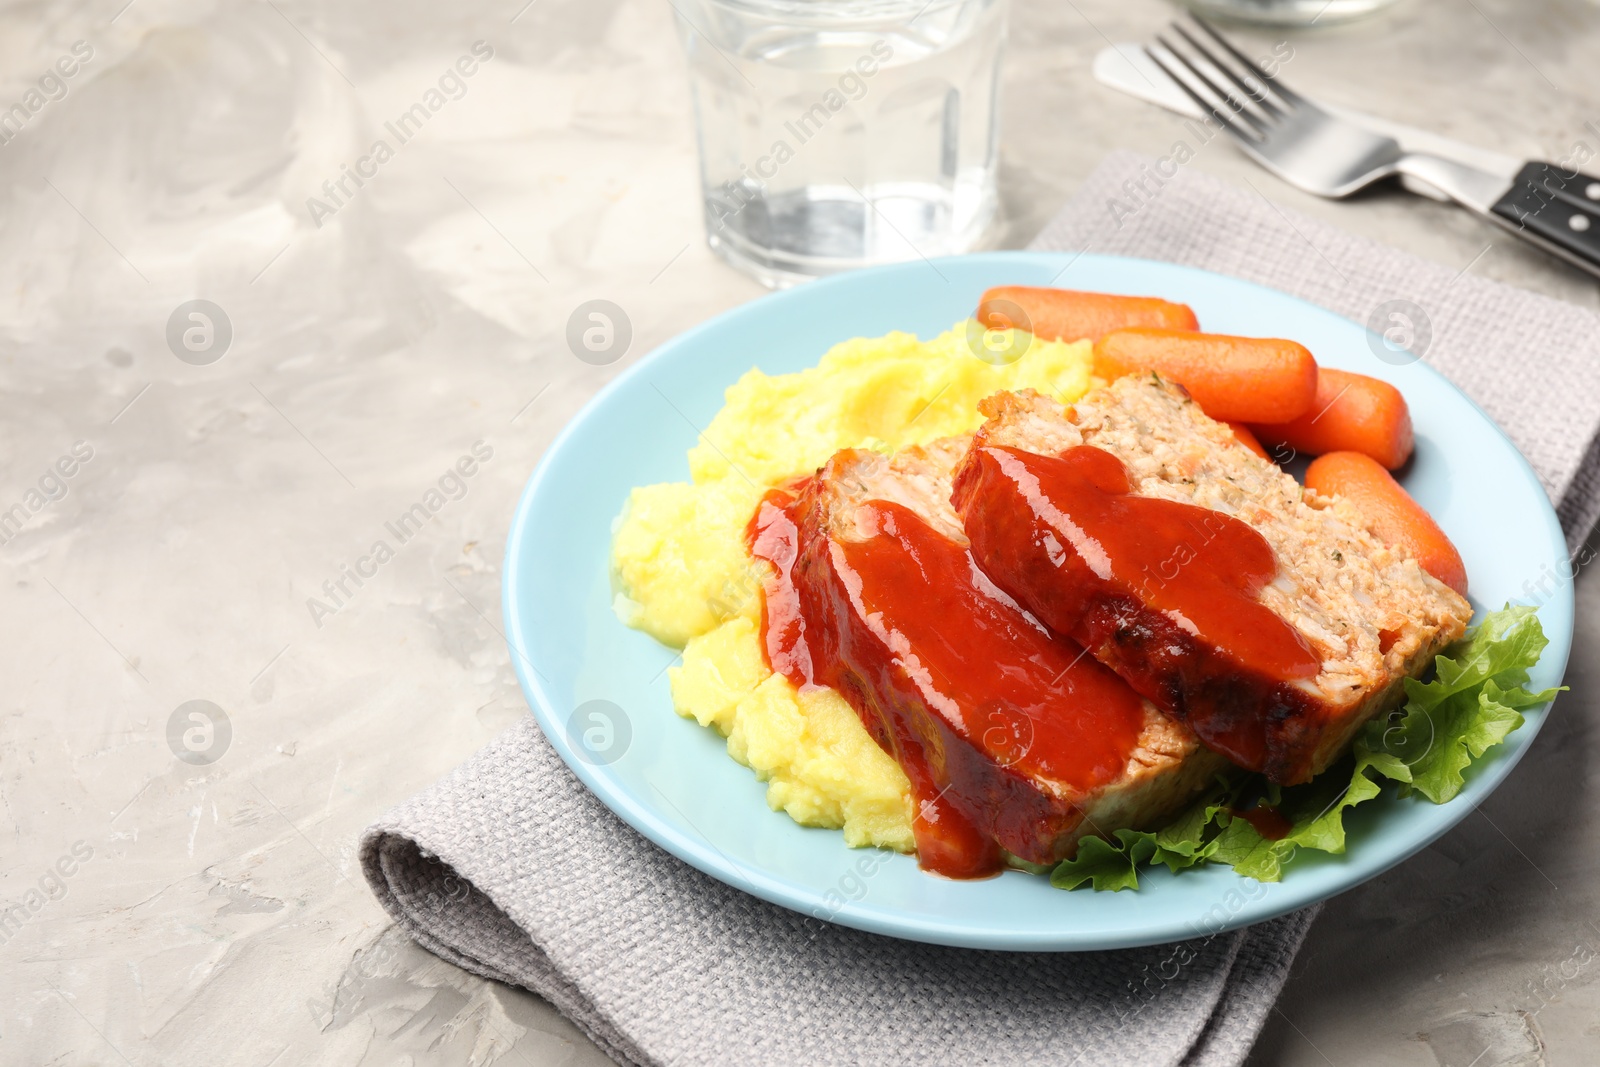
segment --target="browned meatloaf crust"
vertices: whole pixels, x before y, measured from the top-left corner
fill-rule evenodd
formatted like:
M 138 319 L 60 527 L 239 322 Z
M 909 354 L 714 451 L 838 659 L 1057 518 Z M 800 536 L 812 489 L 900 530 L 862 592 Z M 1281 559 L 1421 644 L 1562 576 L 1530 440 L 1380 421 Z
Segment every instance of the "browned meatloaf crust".
M 1238 443 L 1227 426 L 1208 418 L 1180 387 L 1152 375 L 1127 376 L 1086 396 L 1069 410 L 1032 392 L 996 394 L 980 405 L 987 416 L 957 474 L 954 497 L 977 562 L 992 579 L 1048 625 L 1082 643 L 1140 692 L 1193 728 L 1205 744 L 1282 784 L 1306 781 L 1338 757 L 1363 723 L 1402 700 L 1404 677 L 1421 675 L 1437 652 L 1462 635 L 1472 613 L 1467 601 L 1425 572 L 1403 549 L 1379 541 L 1350 502 L 1304 491 L 1294 479 Z M 1191 504 L 1234 517 L 1259 533 L 1271 549 L 1277 571 L 1258 593 L 1259 602 L 1301 636 L 1321 662 L 1314 676 L 1291 681 L 1260 676 L 1229 657 L 1213 638 L 1151 606 L 1150 587 L 1095 573 L 1095 562 L 1037 532 L 1056 520 L 1040 514 L 1018 482 L 1000 468 L 1022 453 L 1060 457 L 1082 444 L 1116 456 L 1125 468 L 1132 495 Z
M 1161 825 L 1197 795 L 1227 763 L 1201 746 L 1188 728 L 1170 720 L 1071 642 L 1052 634 L 979 574 L 966 552 L 966 538 L 949 503 L 953 467 L 967 449 L 966 437 L 902 451 L 891 458 L 863 449 L 837 453 L 802 490 L 793 508 L 798 520 L 798 552 L 792 569 L 818 682 L 842 691 L 879 743 L 908 771 L 921 814 L 914 825 L 925 865 L 936 852 L 991 850 L 996 846 L 1033 863 L 1051 863 L 1073 855 L 1081 836 Z M 1065 781 L 1058 771 L 1120 729 L 1124 744 L 1092 783 Z M 1043 682 L 1014 681 L 1031 670 L 1049 676 Z M 982 624 L 991 643 L 979 643 L 971 626 Z M 883 587 L 889 574 L 896 576 L 894 596 Z M 938 552 L 956 565 L 940 572 Z

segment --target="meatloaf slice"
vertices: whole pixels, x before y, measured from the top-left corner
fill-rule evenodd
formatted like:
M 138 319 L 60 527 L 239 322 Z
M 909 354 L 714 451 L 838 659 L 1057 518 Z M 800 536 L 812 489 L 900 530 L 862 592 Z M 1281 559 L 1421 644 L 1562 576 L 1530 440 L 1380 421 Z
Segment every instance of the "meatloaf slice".
M 799 686 L 830 686 L 845 696 L 879 744 L 906 770 L 918 805 L 913 825 L 922 866 L 956 877 L 977 877 L 1001 868 L 1004 851 L 1042 865 L 1072 856 L 1082 835 L 1159 825 L 1200 792 L 1226 764 L 1072 642 L 1051 634 L 975 568 L 950 500 L 952 468 L 966 450 L 965 438 L 906 450 L 891 458 L 866 450 L 844 450 L 792 491 L 773 491 L 764 501 L 750 528 L 753 555 L 773 565 L 765 586 L 763 628 L 769 663 Z
M 976 435 L 955 479 L 954 499 L 976 560 L 986 574 L 1049 627 L 1080 642 L 1138 691 L 1192 727 L 1206 745 L 1282 784 L 1304 782 L 1338 757 L 1363 723 L 1403 699 L 1403 678 L 1421 674 L 1438 651 L 1462 635 L 1472 613 L 1468 602 L 1422 570 L 1402 549 L 1379 541 L 1350 503 L 1304 491 L 1292 478 L 1238 443 L 1227 426 L 1208 418 L 1180 387 L 1152 375 L 1127 376 L 1086 396 L 1070 410 L 1034 393 L 1000 393 L 981 404 L 988 421 Z

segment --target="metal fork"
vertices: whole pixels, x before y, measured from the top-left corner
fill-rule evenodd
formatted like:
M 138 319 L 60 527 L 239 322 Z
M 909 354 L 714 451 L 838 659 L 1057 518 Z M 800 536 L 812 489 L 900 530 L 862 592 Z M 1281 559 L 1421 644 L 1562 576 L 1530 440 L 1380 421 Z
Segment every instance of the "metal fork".
M 1396 140 L 1325 111 L 1261 69 L 1203 19 L 1191 15 L 1199 34 L 1174 21 L 1171 28 L 1187 47 L 1183 50 L 1158 34 L 1157 48 L 1145 47 L 1146 54 L 1252 158 L 1290 184 L 1316 195 L 1338 199 L 1399 173 L 1420 179 L 1484 218 L 1593 273 L 1600 273 L 1600 227 L 1591 230 L 1584 208 L 1593 211 L 1575 182 L 1595 182 L 1580 175 L 1558 175 L 1550 164 L 1530 164 L 1509 187 L 1505 178 L 1436 155 L 1404 151 Z
M 1505 188 L 1505 181 L 1439 157 L 1402 151 L 1398 142 L 1328 113 L 1264 72 L 1204 20 L 1193 16 L 1194 24 L 1215 44 L 1211 48 L 1179 22 L 1171 28 L 1205 64 L 1209 73 L 1159 34 L 1156 39 L 1161 49 L 1145 48 L 1148 55 L 1256 161 L 1294 186 L 1319 196 L 1341 198 L 1397 173 L 1410 174 L 1434 185 L 1468 206 L 1486 213 Z M 1230 92 L 1215 76 L 1234 89 Z

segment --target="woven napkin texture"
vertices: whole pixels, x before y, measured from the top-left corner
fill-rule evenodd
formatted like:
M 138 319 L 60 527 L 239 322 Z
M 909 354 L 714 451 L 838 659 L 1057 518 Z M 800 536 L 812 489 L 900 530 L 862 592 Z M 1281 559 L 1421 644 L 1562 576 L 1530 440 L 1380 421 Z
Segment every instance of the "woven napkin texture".
M 364 874 L 389 914 L 424 947 L 469 970 L 534 990 L 552 1002 L 616 1060 L 628 1065 L 1058 1064 L 1221 1065 L 1241 1062 L 1270 1010 L 1312 917 L 1309 910 L 1232 933 L 1175 945 L 1102 953 L 1006 953 L 936 947 L 852 931 L 761 901 L 702 874 L 636 835 L 572 777 L 529 716 L 429 790 L 390 812 L 362 836 Z
M 534 990 L 552 1002 L 616 1060 L 628 1065 L 1053 1064 L 1228 1065 L 1242 1062 L 1278 995 L 1316 909 L 1184 944 L 1084 954 L 1001 953 L 925 946 L 845 929 L 756 899 L 700 873 L 638 836 L 584 789 L 559 760 L 530 716 L 443 780 L 386 815 L 361 838 L 363 872 L 384 908 L 423 946 L 470 971 Z M 1600 390 L 1600 334 L 1595 317 L 1576 308 L 1439 267 L 1284 211 L 1255 194 L 1186 171 L 1158 185 L 1147 178 L 1155 161 L 1119 152 L 1103 164 L 1034 245 L 1179 261 L 1274 286 L 1364 322 L 1379 303 L 1400 298 L 1422 307 L 1434 326 L 1424 357 L 1455 380 L 1499 422 L 1533 463 L 1574 539 L 1581 539 L 1600 510 L 1600 470 L 1591 462 Z M 1124 183 L 1143 179 L 1151 194 L 1132 206 Z M 1514 377 L 1504 373 L 1508 353 L 1519 353 Z

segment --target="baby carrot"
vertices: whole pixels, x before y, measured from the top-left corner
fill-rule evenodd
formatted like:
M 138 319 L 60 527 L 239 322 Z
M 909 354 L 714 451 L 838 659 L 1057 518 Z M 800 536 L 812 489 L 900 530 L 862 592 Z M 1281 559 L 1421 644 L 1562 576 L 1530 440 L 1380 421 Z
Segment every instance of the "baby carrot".
M 1304 486 L 1321 494 L 1343 496 L 1364 515 L 1373 534 L 1387 543 L 1400 546 L 1416 558 L 1423 569 L 1465 597 L 1468 577 L 1458 551 L 1428 513 L 1414 500 L 1374 458 L 1352 450 L 1327 453 L 1311 463 L 1305 475 Z
M 1192 330 L 1199 329 L 1193 310 L 1187 306 L 1152 297 L 1140 297 L 1038 287 L 1004 286 L 989 289 L 982 297 L 975 317 L 989 329 L 1021 328 L 1043 339 L 1069 341 L 1084 339 L 1095 341 L 1111 331 L 1134 326 L 1152 326 Z
M 1268 453 L 1248 427 L 1241 423 L 1234 422 L 1225 423 L 1239 442 L 1262 458 L 1271 461 L 1272 457 Z
M 1320 367 L 1316 397 L 1308 413 L 1290 422 L 1254 427 L 1260 437 L 1275 443 L 1284 442 L 1299 452 L 1316 455 L 1338 451 L 1363 452 L 1391 471 L 1400 467 L 1409 459 L 1413 445 L 1413 429 L 1406 401 L 1395 387 L 1373 377 Z
M 1131 373 L 1154 371 L 1184 386 L 1205 413 L 1218 420 L 1252 423 L 1287 422 L 1300 417 L 1311 407 L 1317 388 L 1317 366 L 1311 353 L 1299 343 L 1282 339 L 1240 337 L 1156 328 L 1132 328 L 1108 334 L 1094 345 L 1094 373 L 1109 380 Z

